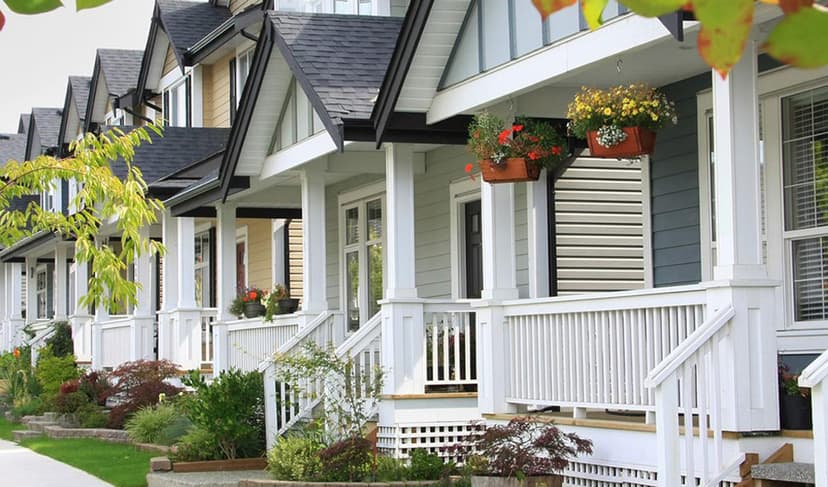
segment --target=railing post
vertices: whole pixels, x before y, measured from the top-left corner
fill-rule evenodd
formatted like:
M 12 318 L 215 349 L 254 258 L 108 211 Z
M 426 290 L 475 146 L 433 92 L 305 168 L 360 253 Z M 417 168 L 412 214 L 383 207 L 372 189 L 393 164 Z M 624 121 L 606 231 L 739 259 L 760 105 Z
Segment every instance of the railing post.
M 263 370 L 265 409 L 266 445 L 268 451 L 274 446 L 278 429 L 277 424 L 277 398 L 275 369 L 276 365 L 272 362 Z
M 656 403 L 656 412 L 657 470 L 659 487 L 672 487 L 681 485 L 679 428 L 677 415 L 678 407 L 678 388 L 677 375 L 673 373 L 656 387 L 655 395 Z
M 220 372 L 228 370 L 229 366 L 229 334 L 227 322 L 217 321 L 213 325 L 213 345 L 214 349 L 213 364 L 213 373 L 216 377 Z
M 103 364 L 102 361 L 102 322 L 96 318 L 91 325 L 91 366 L 92 370 L 100 370 Z
M 381 361 L 383 370 L 388 371 L 383 386 L 383 394 L 388 395 L 411 394 L 423 394 L 425 383 L 425 359 L 424 354 L 425 326 L 423 318 L 423 301 L 418 299 L 399 299 L 382 301 L 382 329 L 381 333 L 382 347 Z
M 826 381 L 822 380 L 821 382 L 812 387 L 811 392 L 813 427 L 813 443 L 815 483 L 816 487 L 828 487 L 828 447 L 828 397 L 826 397 Z

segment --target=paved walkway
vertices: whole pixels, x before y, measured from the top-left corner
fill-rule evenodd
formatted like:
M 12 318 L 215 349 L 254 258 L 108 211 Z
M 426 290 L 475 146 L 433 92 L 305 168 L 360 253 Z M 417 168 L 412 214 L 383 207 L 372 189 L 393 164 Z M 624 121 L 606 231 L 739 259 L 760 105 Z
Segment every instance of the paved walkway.
M 11 442 L 0 440 L 0 485 L 20 487 L 112 487 L 111 485 L 76 468 L 39 454 Z

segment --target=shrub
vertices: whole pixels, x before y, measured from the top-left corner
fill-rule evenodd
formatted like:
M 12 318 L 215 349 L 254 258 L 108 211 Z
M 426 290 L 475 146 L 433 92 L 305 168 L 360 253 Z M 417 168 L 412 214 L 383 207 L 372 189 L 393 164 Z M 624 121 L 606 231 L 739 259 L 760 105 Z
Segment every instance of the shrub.
M 427 452 L 427 450 L 418 448 L 410 451 L 409 480 L 438 480 L 448 474 L 452 467 L 444 462 L 442 458 L 435 454 Z
M 107 425 L 108 417 L 100 407 L 95 404 L 90 402 L 87 402 L 75 412 L 75 416 L 79 424 L 84 428 L 102 428 Z
M 177 449 L 173 456 L 175 461 L 217 460 L 222 458 L 222 454 L 217 441 L 212 432 L 199 426 L 195 426 L 188 431 L 185 435 L 181 437 L 176 445 Z
M 122 428 L 126 420 L 142 407 L 158 404 L 160 394 L 171 396 L 178 394 L 181 389 L 165 382 L 165 380 L 175 376 L 177 372 L 175 365 L 171 362 L 165 360 L 159 361 L 142 361 L 124 363 L 110 375 L 114 383 L 111 390 L 112 394 L 119 394 L 123 399 L 123 403 L 113 408 L 110 413 L 108 424 L 109 428 Z
M 140 409 L 126 421 L 125 428 L 129 436 L 133 441 L 141 443 L 157 443 L 162 437 L 167 429 L 180 417 L 180 413 L 170 404 L 162 404 L 164 403 L 153 406 L 147 406 Z
M 54 323 L 52 326 L 55 331 L 53 335 L 45 341 L 46 346 L 50 348 L 55 357 L 63 357 L 75 355 L 74 354 L 73 342 L 71 334 L 71 327 L 69 323 L 64 321 Z
M 53 405 L 57 413 L 68 414 L 74 413 L 83 406 L 89 403 L 87 396 L 81 392 L 76 391 L 65 394 L 60 393 L 54 398 Z
M 37 361 L 35 372 L 38 381 L 42 389 L 42 393 L 47 399 L 52 398 L 58 393 L 61 385 L 65 382 L 79 377 L 80 373 L 76 366 L 74 356 L 71 355 L 60 357 L 54 355 L 50 347 L 46 347 L 41 351 Z
M 224 372 L 209 385 L 202 380 L 188 379 L 187 384 L 195 388 L 195 394 L 182 398 L 182 406 L 185 414 L 195 425 L 211 432 L 216 439 L 223 457 L 229 459 L 261 456 L 265 450 L 264 393 L 262 374 L 255 371 L 246 373 L 236 370 Z
M 275 478 L 279 480 L 308 481 L 314 480 L 318 477 L 321 467 L 321 463 L 318 455 L 322 445 L 311 437 L 296 435 L 279 437 L 274 447 L 267 454 L 268 469 Z
M 105 405 L 107 397 L 110 395 L 112 388 L 109 383 L 108 376 L 105 371 L 90 371 L 79 378 L 78 389 L 86 394 L 90 401 L 95 403 L 101 406 Z
M 322 481 L 333 482 L 353 482 L 362 481 L 371 475 L 373 468 L 373 445 L 369 440 L 359 437 L 354 437 L 339 441 L 320 451 L 319 456 L 321 464 L 320 476 Z
M 404 462 L 399 459 L 381 455 L 376 458 L 375 481 L 380 482 L 395 482 L 408 480 L 409 471 Z
M 60 394 L 69 394 L 74 392 L 78 392 L 79 388 L 79 379 L 72 379 L 61 384 L 59 391 Z
M 42 414 L 44 407 L 43 401 L 38 397 L 30 397 L 17 403 L 12 410 L 12 414 L 17 418 L 25 416 Z

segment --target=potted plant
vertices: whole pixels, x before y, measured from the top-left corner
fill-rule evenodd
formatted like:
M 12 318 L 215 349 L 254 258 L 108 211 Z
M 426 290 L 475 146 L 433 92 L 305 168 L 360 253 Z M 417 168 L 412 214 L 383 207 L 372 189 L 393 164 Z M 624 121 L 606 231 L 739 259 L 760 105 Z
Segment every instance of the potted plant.
M 515 123 L 507 127 L 501 119 L 487 112 L 475 116 L 469 127 L 468 149 L 477 157 L 484 181 L 491 183 L 516 182 L 537 180 L 542 168 L 554 168 L 564 160 L 568 153 L 565 137 L 557 132 L 555 127 L 545 122 L 522 117 L 517 118 Z M 470 173 L 474 166 L 469 163 L 465 170 Z
M 551 423 L 545 423 L 530 417 L 516 417 L 504 425 L 489 425 L 476 424 L 466 445 L 453 447 L 471 471 L 472 487 L 561 487 L 563 482 L 562 472 L 568 465 L 570 460 L 579 454 L 592 454 L 592 442 L 572 433 L 564 433 Z
M 810 395 L 810 389 L 799 387 L 798 383 L 799 375 L 791 373 L 789 366 L 785 364 L 780 363 L 778 367 L 780 408 L 780 423 L 781 429 L 792 430 L 807 430 L 812 429 L 812 413 Z
M 290 314 L 297 311 L 299 303 L 299 299 L 290 297 L 289 292 L 285 286 L 281 284 L 276 284 L 271 292 L 268 296 L 265 304 L 266 306 L 266 320 L 272 320 L 272 316 L 278 314 Z
M 653 153 L 655 145 L 655 131 L 670 123 L 677 124 L 677 117 L 674 103 L 668 100 L 664 94 L 644 84 L 633 84 L 626 86 L 616 86 L 606 90 L 584 87 L 575 97 L 569 105 L 567 115 L 570 120 L 569 127 L 573 135 L 587 139 L 592 157 L 627 158 Z
M 266 315 L 266 308 L 264 304 L 266 297 L 266 293 L 260 289 L 255 287 L 246 289 L 244 293 L 240 295 L 243 305 L 243 313 L 246 318 L 253 318 Z

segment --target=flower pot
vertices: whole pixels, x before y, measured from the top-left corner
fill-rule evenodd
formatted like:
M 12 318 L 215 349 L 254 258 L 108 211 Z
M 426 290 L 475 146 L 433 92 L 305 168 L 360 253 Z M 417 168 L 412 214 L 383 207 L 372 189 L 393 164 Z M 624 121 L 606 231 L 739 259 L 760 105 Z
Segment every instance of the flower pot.
M 605 147 L 599 144 L 597 140 L 597 131 L 593 131 L 587 132 L 587 139 L 591 156 L 595 157 L 612 158 L 629 158 L 652 154 L 654 152 L 656 136 L 655 132 L 641 127 L 624 127 L 622 130 L 627 134 L 627 138 L 622 142 L 611 147 Z
M 541 168 L 537 165 L 528 161 L 524 158 L 510 158 L 503 160 L 500 164 L 488 159 L 479 161 L 484 181 L 491 183 L 499 183 L 529 181 L 534 181 L 538 180 Z
M 781 429 L 794 430 L 808 430 L 812 429 L 812 418 L 811 401 L 810 397 L 804 397 L 798 394 L 792 395 L 785 393 L 785 391 L 780 391 L 780 421 Z
M 563 475 L 552 475 L 550 476 L 535 476 L 527 477 L 522 481 L 512 477 L 471 476 L 471 483 L 472 487 L 562 487 L 563 483 Z
M 279 314 L 290 314 L 296 312 L 298 308 L 299 303 L 299 299 L 293 298 L 283 298 L 278 300 L 278 304 Z
M 244 304 L 244 314 L 246 318 L 253 318 L 265 315 L 266 310 L 265 306 L 260 303 L 256 302 L 248 302 Z

